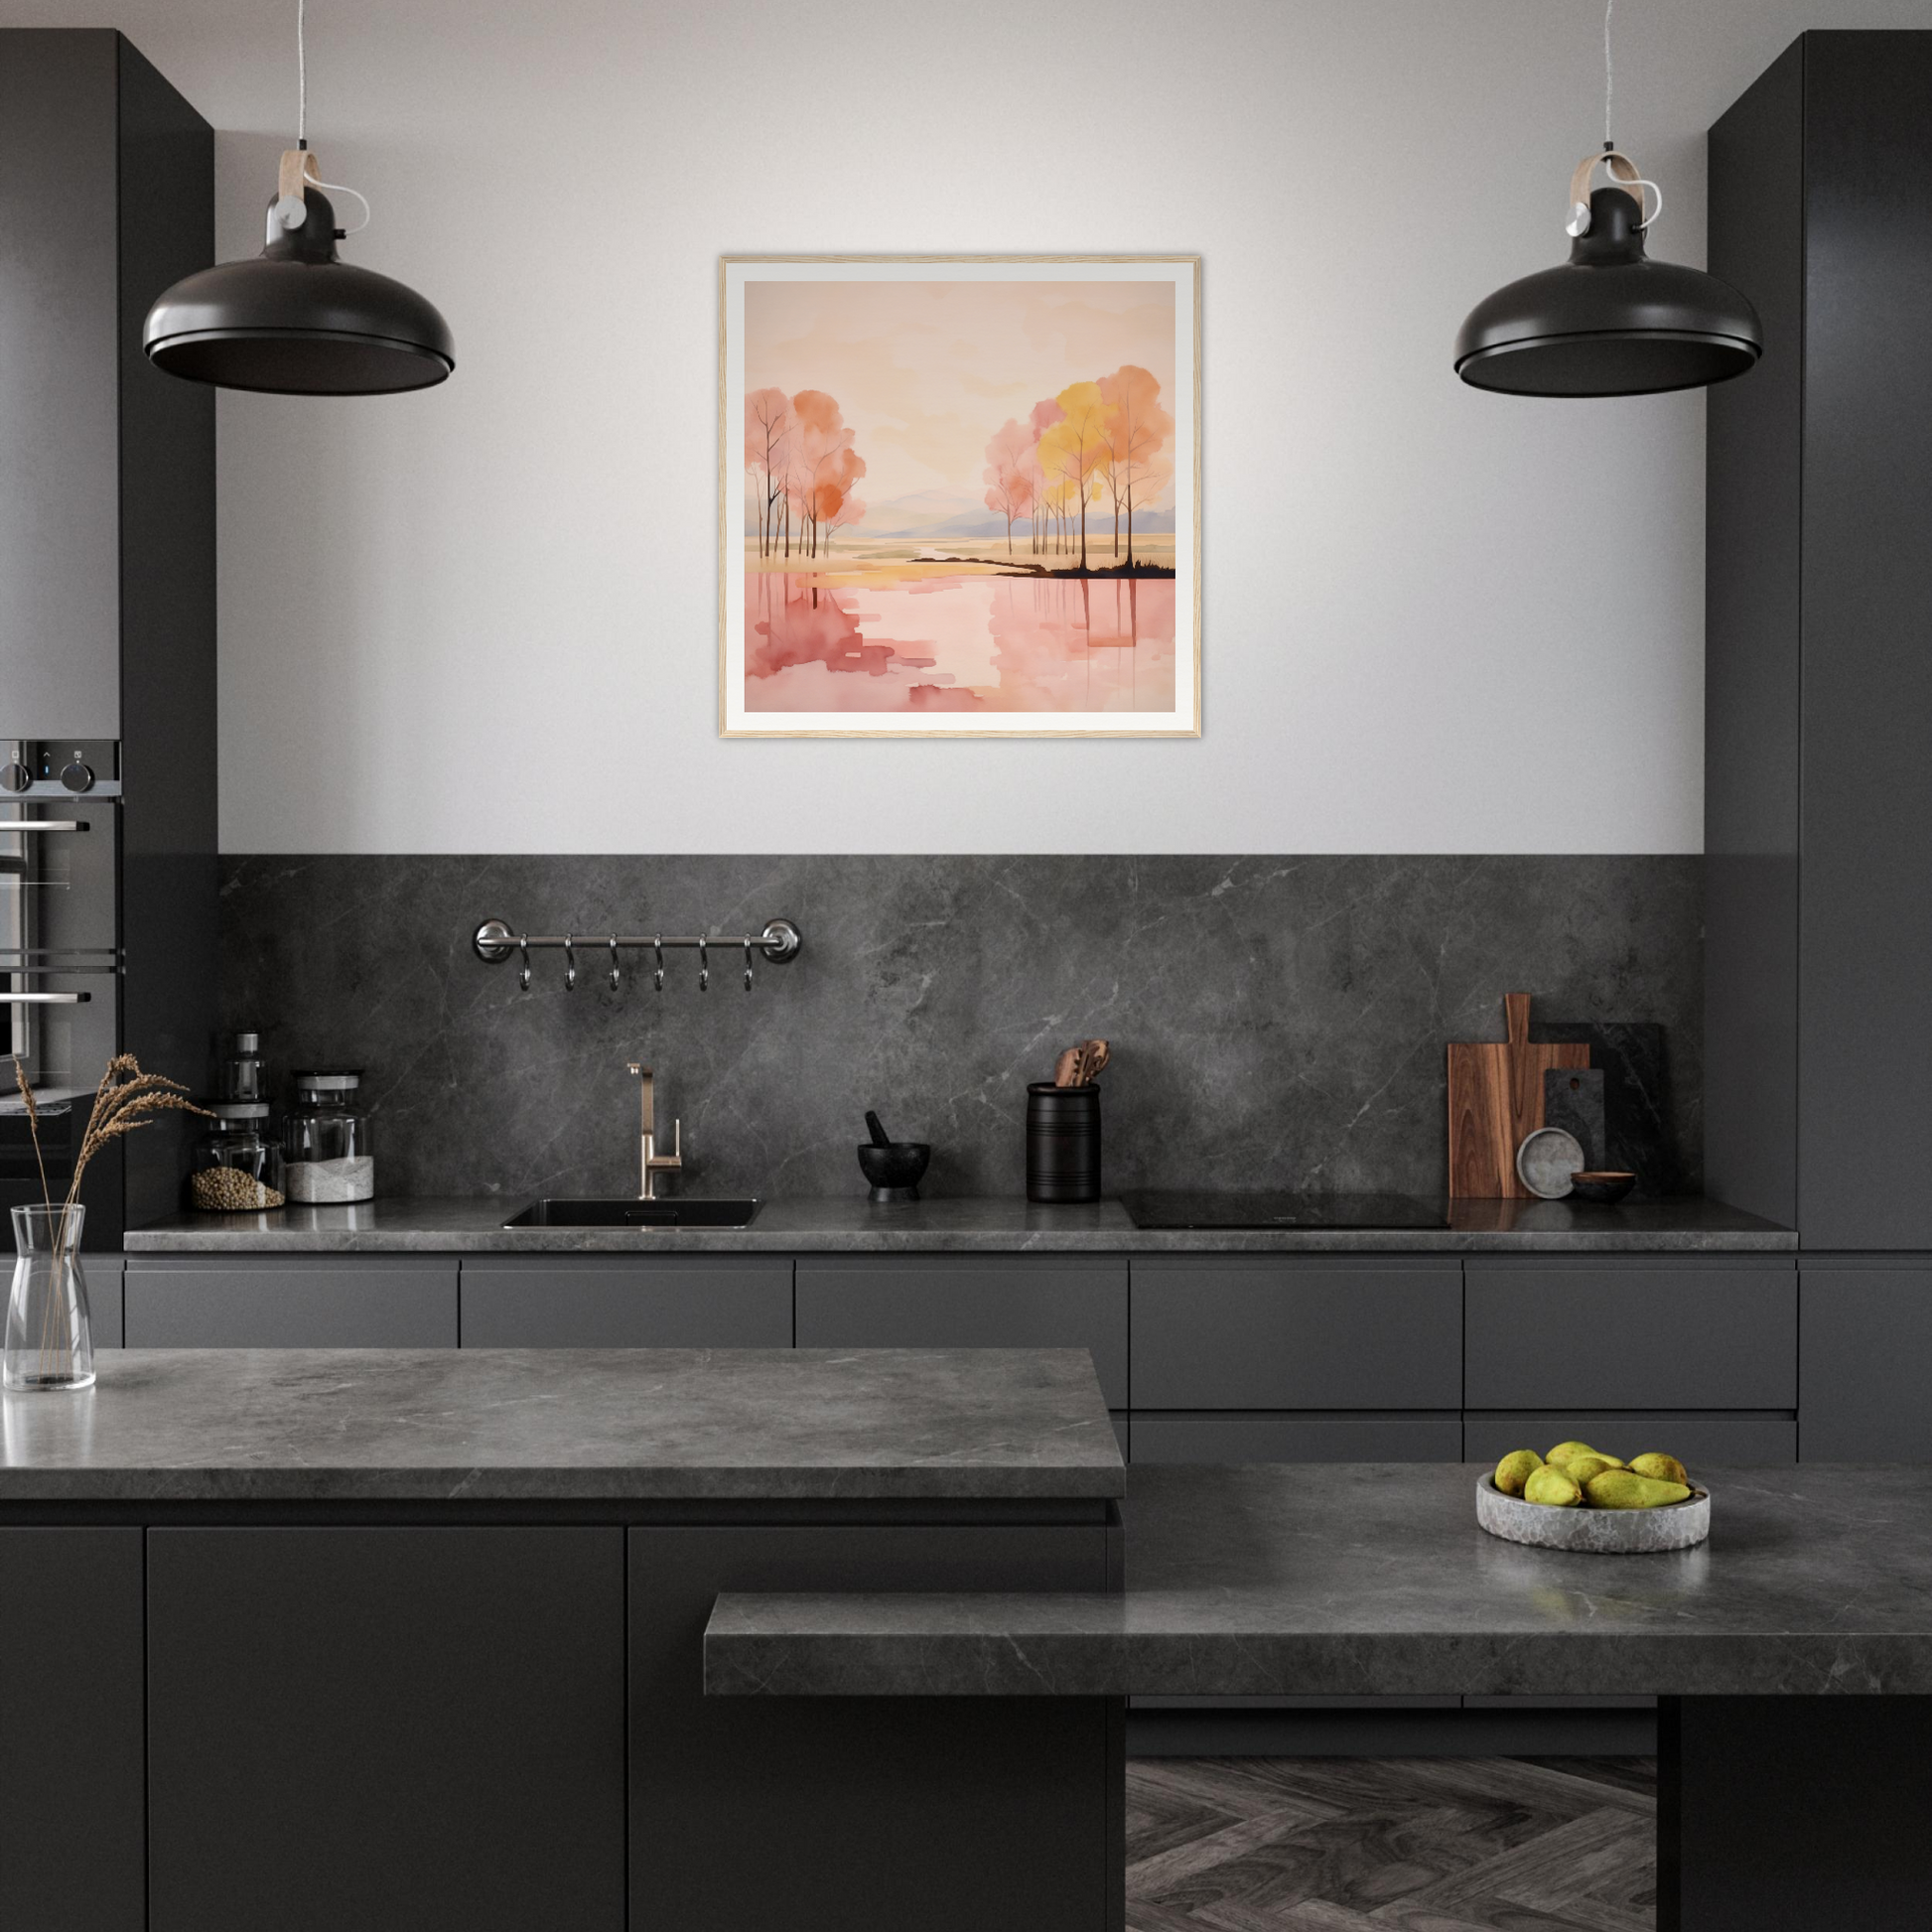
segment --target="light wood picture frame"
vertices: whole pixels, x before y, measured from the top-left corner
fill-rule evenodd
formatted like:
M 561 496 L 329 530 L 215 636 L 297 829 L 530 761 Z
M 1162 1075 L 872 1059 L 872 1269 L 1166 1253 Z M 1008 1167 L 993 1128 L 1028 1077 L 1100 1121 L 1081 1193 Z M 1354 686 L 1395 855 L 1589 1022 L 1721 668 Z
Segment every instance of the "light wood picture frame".
M 720 263 L 720 734 L 729 737 L 1198 737 L 1201 730 L 1200 411 L 1200 263 L 1197 255 L 943 256 L 725 256 Z

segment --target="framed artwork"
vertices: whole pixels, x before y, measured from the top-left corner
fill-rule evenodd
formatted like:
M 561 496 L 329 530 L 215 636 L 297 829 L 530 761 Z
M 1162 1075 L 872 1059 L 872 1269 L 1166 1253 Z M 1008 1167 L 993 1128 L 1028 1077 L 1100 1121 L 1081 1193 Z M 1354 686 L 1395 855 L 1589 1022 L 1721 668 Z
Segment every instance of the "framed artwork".
M 859 736 L 1166 737 L 1200 734 L 1199 268 L 1198 257 L 726 257 L 721 263 L 720 733 L 730 737 Z

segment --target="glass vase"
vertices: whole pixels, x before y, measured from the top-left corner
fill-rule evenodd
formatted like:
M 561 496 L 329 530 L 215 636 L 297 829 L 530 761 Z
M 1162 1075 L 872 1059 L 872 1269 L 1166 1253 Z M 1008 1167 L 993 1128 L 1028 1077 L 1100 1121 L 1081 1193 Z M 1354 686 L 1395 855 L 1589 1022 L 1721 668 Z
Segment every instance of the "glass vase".
M 81 1390 L 93 1385 L 95 1378 L 88 1300 L 79 1251 L 85 1209 L 79 1206 L 25 1205 L 11 1209 L 17 1253 L 5 1329 L 3 1382 L 7 1391 Z

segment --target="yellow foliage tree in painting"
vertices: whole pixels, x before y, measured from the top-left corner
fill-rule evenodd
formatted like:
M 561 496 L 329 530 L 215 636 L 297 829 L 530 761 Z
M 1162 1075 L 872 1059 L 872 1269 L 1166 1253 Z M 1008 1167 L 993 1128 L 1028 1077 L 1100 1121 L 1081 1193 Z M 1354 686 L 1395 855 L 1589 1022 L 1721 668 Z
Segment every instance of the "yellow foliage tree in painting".
M 1096 474 L 1108 457 L 1111 410 L 1098 382 L 1074 382 L 1053 398 L 1061 415 L 1040 438 L 1038 459 L 1041 469 L 1069 506 L 1077 499 L 1080 518 L 1080 571 L 1088 569 L 1086 539 L 1086 503 L 1099 489 Z

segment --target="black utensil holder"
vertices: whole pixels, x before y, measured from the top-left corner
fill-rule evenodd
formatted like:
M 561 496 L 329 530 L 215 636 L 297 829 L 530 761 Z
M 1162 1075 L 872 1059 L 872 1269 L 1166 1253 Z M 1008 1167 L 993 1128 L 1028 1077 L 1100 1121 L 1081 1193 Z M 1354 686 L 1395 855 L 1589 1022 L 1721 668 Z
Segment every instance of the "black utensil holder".
M 1101 1195 L 1101 1126 L 1098 1084 L 1059 1087 L 1049 1083 L 1031 1083 L 1028 1089 L 1027 1138 L 1027 1189 L 1029 1201 L 1039 1203 L 1073 1203 L 1097 1201 Z

